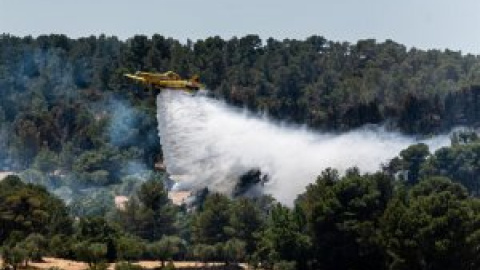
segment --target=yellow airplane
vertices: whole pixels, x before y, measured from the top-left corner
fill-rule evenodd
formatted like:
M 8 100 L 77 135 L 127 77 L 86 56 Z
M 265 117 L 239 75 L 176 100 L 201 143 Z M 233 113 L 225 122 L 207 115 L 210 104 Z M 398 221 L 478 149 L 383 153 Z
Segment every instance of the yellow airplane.
M 183 79 L 176 73 L 172 71 L 168 71 L 164 73 L 153 73 L 138 71 L 134 74 L 124 74 L 124 76 L 149 87 L 162 90 L 163 89 L 171 89 L 184 90 L 189 92 L 197 91 L 205 86 L 199 82 L 199 77 L 195 75 L 190 79 Z

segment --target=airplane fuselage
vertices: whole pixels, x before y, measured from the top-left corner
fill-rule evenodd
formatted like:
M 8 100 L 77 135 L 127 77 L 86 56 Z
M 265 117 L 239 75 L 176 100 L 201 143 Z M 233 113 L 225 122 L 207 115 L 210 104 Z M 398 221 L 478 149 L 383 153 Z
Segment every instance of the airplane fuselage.
M 125 78 L 126 77 L 142 84 L 146 86 L 151 88 L 162 89 L 172 89 L 185 90 L 189 91 L 198 90 L 204 86 L 198 82 L 198 77 L 194 77 L 189 80 L 183 79 L 177 74 L 173 72 L 169 71 L 170 72 L 162 73 L 136 72 L 135 74 L 125 74 Z

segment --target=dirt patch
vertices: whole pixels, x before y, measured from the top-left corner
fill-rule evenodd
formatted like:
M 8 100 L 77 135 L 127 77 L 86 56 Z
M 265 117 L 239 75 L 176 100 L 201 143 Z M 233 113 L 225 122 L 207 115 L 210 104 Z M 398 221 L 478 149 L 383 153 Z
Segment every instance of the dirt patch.
M 47 258 L 49 257 L 42 259 L 45 261 L 36 263 L 30 263 L 30 265 L 40 269 L 47 269 L 51 267 L 58 267 L 65 270 L 83 270 L 87 268 L 89 266 L 85 263 L 76 261 L 62 259 L 54 258 Z
M 60 268 L 64 270 L 84 270 L 88 268 L 88 265 L 85 263 L 71 260 L 61 259 L 57 258 L 45 257 L 42 262 L 30 262 L 29 265 L 38 269 L 47 269 L 51 267 L 56 267 Z M 201 268 L 205 265 L 201 262 L 176 261 L 174 264 L 175 268 L 180 269 L 184 268 L 189 269 Z M 161 264 L 159 261 L 141 261 L 134 263 L 148 269 L 152 269 L 159 268 Z M 219 263 L 208 263 L 208 266 L 213 267 L 216 269 L 223 264 Z M 111 263 L 108 269 L 113 270 L 115 265 Z M 242 269 L 247 269 L 246 265 L 241 265 Z M 4 263 L 0 258 L 0 265 Z
M 118 209 L 123 211 L 124 210 L 125 210 L 127 202 L 129 201 L 129 198 L 126 196 L 115 196 L 114 200 L 115 206 Z
M 172 200 L 173 204 L 180 205 L 184 203 L 185 203 L 186 199 L 191 195 L 191 191 L 170 191 L 168 194 L 169 198 Z

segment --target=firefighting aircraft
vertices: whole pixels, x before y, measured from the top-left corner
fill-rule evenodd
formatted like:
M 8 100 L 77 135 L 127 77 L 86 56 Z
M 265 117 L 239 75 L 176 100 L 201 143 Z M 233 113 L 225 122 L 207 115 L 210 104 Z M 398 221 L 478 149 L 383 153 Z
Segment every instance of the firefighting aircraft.
M 205 87 L 199 81 L 199 77 L 195 75 L 190 79 L 183 79 L 176 73 L 172 71 L 168 71 L 164 73 L 154 73 L 138 71 L 133 74 L 124 74 L 124 76 L 130 79 L 140 83 L 152 89 L 156 89 L 160 90 L 165 89 L 170 89 L 187 91 L 187 92 L 191 93 Z

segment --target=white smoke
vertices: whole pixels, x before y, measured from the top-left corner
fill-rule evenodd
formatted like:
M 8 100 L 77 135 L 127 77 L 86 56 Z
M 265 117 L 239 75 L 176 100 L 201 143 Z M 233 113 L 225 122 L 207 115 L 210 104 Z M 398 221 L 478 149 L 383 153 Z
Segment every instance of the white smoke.
M 342 171 L 355 165 L 363 172 L 374 172 L 380 168 L 380 164 L 396 156 L 401 150 L 418 141 L 411 137 L 404 136 L 398 133 L 385 131 L 382 127 L 364 128 L 340 134 L 314 132 L 304 128 L 274 124 L 266 118 L 260 118 L 246 112 L 232 108 L 220 101 L 201 96 L 195 96 L 179 91 L 166 90 L 161 92 L 157 99 L 159 133 L 167 172 L 177 178 L 180 188 L 187 189 L 195 189 L 206 187 L 215 191 L 230 193 L 235 185 L 235 180 L 249 169 L 258 168 L 270 177 L 270 181 L 264 186 L 264 192 L 272 195 L 283 203 L 291 204 L 298 194 L 304 191 L 306 185 L 315 181 L 316 177 L 328 166 Z M 449 136 L 443 135 L 424 141 L 432 151 L 449 144 Z

